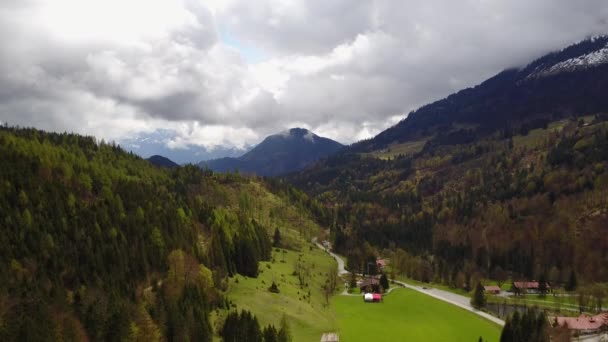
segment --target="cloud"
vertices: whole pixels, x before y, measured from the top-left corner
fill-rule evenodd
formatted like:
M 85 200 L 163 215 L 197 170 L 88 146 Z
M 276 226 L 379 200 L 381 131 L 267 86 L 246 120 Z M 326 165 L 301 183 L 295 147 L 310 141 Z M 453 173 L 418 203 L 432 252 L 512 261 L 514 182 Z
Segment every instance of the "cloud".
M 173 131 L 174 136 L 166 141 L 167 148 L 235 146 L 240 148 L 258 142 L 266 135 L 298 125 L 345 143 L 367 138 L 395 123 L 413 109 L 465 87 L 474 85 L 505 68 L 522 65 L 549 51 L 563 47 L 591 35 L 608 32 L 608 8 L 603 0 L 574 1 L 568 0 L 481 0 L 377 1 L 263 0 L 253 2 L 241 0 L 159 0 L 152 2 L 141 0 L 53 0 L 10 1 L 0 3 L 0 35 L 4 48 L 0 50 L 0 121 L 52 130 L 67 130 L 118 140 L 161 129 Z

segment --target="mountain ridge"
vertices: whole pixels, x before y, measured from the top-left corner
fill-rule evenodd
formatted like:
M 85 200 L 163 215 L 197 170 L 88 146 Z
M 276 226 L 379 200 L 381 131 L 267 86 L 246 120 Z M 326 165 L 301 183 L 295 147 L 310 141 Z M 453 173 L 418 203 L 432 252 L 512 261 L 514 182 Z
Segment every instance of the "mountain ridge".
M 246 173 L 253 173 L 262 176 L 274 176 L 297 171 L 318 160 L 328 156 L 342 149 L 343 145 L 328 138 L 321 137 L 306 129 L 300 128 L 293 128 L 279 133 L 268 136 L 259 144 L 238 158 L 232 158 L 228 157 L 201 162 L 198 166 L 220 172 L 228 172 L 236 170 Z
M 353 144 L 351 150 L 358 152 L 370 151 L 385 148 L 392 143 L 402 143 L 424 136 L 441 135 L 457 124 L 478 125 L 472 129 L 478 135 L 489 134 L 501 129 L 537 128 L 538 124 L 574 115 L 583 115 L 601 111 L 608 108 L 608 98 L 604 91 L 608 86 L 608 36 L 603 35 L 574 44 L 561 50 L 547 54 L 531 62 L 522 68 L 507 69 L 489 78 L 478 85 L 458 91 L 444 98 L 420 107 L 398 123 L 370 139 Z M 563 68 L 556 72 L 547 72 L 550 68 L 564 62 L 589 55 L 602 50 L 600 63 L 590 63 L 574 68 Z

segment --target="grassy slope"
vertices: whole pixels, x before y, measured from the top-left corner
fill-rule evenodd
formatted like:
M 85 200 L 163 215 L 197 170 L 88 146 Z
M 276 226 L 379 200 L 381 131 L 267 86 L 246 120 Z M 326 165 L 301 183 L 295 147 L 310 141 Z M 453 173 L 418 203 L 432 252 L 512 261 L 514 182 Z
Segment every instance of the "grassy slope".
M 333 302 L 338 318 L 339 331 L 341 336 L 341 340 L 346 342 L 369 341 L 476 341 L 481 335 L 484 340 L 489 342 L 498 341 L 501 328 L 493 323 L 457 307 L 409 289 L 397 289 L 385 298 L 384 303 L 376 304 L 365 304 L 360 297 L 340 296 L 335 298 Z
M 332 308 L 325 306 L 325 300 L 321 291 L 321 287 L 327 277 L 327 272 L 335 266 L 335 261 L 327 254 L 315 247 L 311 249 L 309 245 L 305 245 L 302 252 L 297 252 L 286 250 L 273 251 L 274 262 L 260 262 L 261 273 L 257 279 L 238 276 L 230 281 L 229 298 L 236 304 L 237 308 L 250 310 L 256 315 L 263 326 L 270 324 L 278 325 L 283 314 L 287 315 L 295 342 L 318 340 L 323 332 L 335 330 L 335 316 Z M 311 271 L 309 286 L 305 291 L 300 288 L 297 277 L 292 275 L 296 261 L 300 256 L 305 264 L 310 267 Z M 267 290 L 273 280 L 277 283 L 281 292 L 278 294 L 272 293 Z M 310 300 L 306 297 L 309 288 L 311 293 Z

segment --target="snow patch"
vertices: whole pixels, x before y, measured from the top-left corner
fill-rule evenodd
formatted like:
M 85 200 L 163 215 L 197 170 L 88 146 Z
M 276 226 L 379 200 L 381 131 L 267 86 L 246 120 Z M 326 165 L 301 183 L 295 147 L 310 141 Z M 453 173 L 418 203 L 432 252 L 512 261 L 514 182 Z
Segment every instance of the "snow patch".
M 302 137 L 305 139 L 313 143 L 315 142 L 315 136 L 311 131 L 307 131 L 307 133 Z
M 569 72 L 584 69 L 606 63 L 608 63 L 608 44 L 601 49 L 557 63 L 549 67 L 544 68 L 540 67 L 534 70 L 528 77 L 529 78 L 549 76 L 563 72 Z

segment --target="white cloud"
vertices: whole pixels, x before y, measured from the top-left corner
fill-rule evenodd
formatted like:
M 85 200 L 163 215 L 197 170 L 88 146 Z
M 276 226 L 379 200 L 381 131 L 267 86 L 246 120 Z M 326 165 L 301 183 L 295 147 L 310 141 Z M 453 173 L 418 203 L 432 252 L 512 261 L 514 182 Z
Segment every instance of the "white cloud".
M 77 0 L 8 0 L 0 4 L 0 34 L 4 48 L 0 50 L 0 121 L 55 130 L 69 130 L 111 139 L 162 129 L 172 130 L 175 136 L 166 140 L 167 147 L 178 148 L 193 145 L 214 148 L 227 145 L 241 147 L 258 142 L 266 135 L 291 127 L 299 126 L 346 143 L 370 137 L 391 125 L 419 106 L 464 87 L 473 85 L 504 68 L 519 65 L 553 49 L 559 48 L 592 34 L 608 32 L 608 8 L 603 0 L 576 1 L 564 0 L 464 0 L 397 1 L 381 0 L 368 2 L 304 0 L 285 1 L 201 0 Z M 262 61 L 248 64 L 246 48 L 264 51 Z M 227 34 L 246 45 L 221 41 Z

